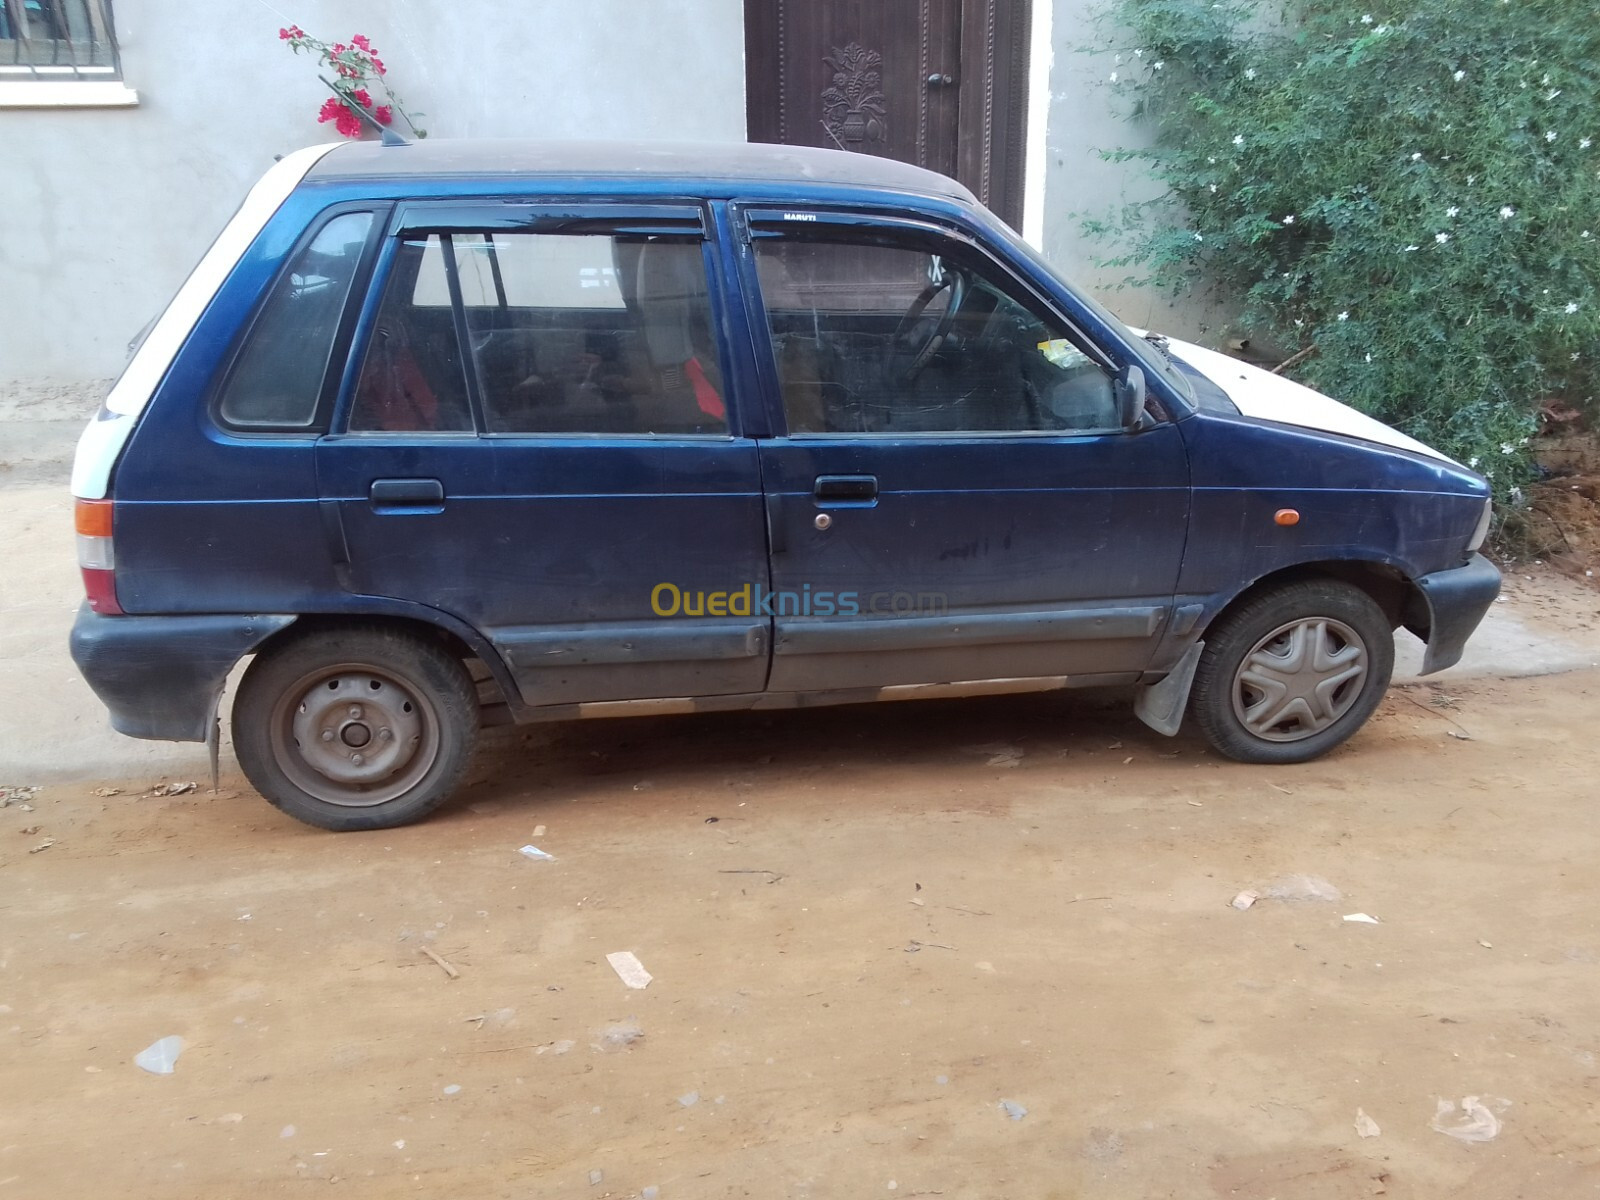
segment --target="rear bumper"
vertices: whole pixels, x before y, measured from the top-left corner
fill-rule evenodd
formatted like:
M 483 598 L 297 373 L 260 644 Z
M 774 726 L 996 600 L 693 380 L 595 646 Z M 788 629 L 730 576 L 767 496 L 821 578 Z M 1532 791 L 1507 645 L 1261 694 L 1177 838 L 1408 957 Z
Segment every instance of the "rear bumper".
M 145 739 L 205 742 L 227 674 L 240 659 L 297 618 L 293 615 L 246 615 L 104 616 L 84 606 L 80 609 L 70 636 L 71 655 L 86 680 L 109 711 L 112 727 L 125 735 Z
M 1421 675 L 1436 672 L 1456 664 L 1462 656 L 1466 642 L 1477 627 L 1500 591 L 1501 573 L 1487 558 L 1475 552 L 1466 565 L 1420 577 L 1416 582 L 1428 607 L 1429 631 Z

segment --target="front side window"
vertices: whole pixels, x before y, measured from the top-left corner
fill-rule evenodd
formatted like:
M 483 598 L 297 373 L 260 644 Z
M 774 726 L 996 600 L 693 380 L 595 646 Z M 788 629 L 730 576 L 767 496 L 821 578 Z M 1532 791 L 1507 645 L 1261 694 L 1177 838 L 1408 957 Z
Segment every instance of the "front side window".
M 878 434 L 1107 431 L 1118 425 L 1113 379 L 1082 347 L 1073 332 L 1015 295 L 1015 288 L 993 265 L 955 243 L 758 236 L 753 245 L 790 434 Z
M 299 251 L 276 283 L 252 325 L 246 341 L 233 364 L 221 394 L 218 411 L 225 425 L 244 431 L 306 431 L 316 425 L 324 380 L 346 303 L 374 220 L 371 212 L 353 212 L 334 217 Z

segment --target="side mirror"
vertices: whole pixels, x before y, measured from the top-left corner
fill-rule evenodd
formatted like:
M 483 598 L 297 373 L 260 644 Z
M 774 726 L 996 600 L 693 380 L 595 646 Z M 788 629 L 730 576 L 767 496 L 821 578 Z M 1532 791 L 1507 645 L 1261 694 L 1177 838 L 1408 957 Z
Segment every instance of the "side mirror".
M 1144 374 L 1140 366 L 1130 365 L 1124 368 L 1114 385 L 1119 425 L 1126 431 L 1135 433 L 1147 425 L 1146 402 L 1146 383 Z

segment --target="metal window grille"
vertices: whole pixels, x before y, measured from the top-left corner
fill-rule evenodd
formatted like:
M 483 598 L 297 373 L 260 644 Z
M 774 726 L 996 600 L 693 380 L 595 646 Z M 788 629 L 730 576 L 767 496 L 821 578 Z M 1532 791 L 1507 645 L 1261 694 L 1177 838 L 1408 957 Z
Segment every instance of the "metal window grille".
M 54 81 L 78 79 L 89 80 L 120 79 L 121 73 L 118 49 L 115 42 L 111 0 L 0 0 L 0 80 L 21 78 Z

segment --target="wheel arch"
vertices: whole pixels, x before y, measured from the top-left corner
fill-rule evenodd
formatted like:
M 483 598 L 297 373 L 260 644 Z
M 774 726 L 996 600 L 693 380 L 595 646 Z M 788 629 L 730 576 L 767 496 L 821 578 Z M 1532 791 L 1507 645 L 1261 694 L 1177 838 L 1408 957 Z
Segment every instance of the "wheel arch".
M 488 676 L 483 678 L 473 671 L 475 681 L 491 686 L 492 695 L 480 697 L 486 722 L 493 722 L 499 714 L 510 720 L 520 706 L 520 695 L 502 659 L 492 646 L 468 627 L 438 612 L 425 616 L 407 612 L 319 612 L 302 614 L 291 624 L 273 634 L 256 646 L 253 652 L 257 657 L 271 654 L 287 645 L 318 633 L 356 628 L 380 628 L 402 633 L 440 645 L 471 668 L 474 662 L 481 663 Z
M 1317 580 L 1332 580 L 1346 583 L 1364 592 L 1377 604 L 1393 628 L 1405 627 L 1426 642 L 1430 629 L 1430 610 L 1422 591 L 1411 578 L 1392 564 L 1371 560 L 1322 560 L 1295 564 L 1266 574 L 1253 581 L 1222 606 L 1206 624 L 1199 636 L 1260 595 L 1296 583 Z

